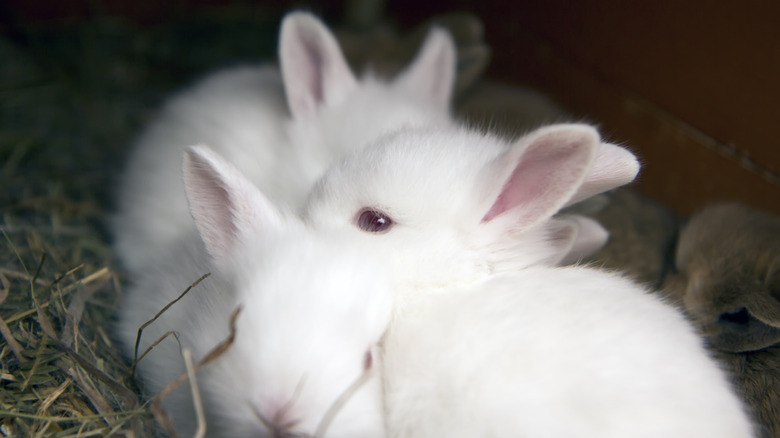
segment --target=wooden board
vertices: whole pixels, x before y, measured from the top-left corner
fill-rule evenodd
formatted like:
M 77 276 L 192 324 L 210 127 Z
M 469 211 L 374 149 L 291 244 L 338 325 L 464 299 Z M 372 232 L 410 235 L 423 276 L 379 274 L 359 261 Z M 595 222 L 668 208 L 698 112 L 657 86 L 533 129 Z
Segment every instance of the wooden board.
M 523 82 L 540 88 L 578 115 L 600 124 L 609 138 L 627 143 L 641 156 L 645 165 L 638 187 L 685 215 L 704 204 L 721 200 L 739 200 L 780 214 L 780 142 L 775 134 L 780 115 L 780 3 L 768 1 L 733 2 L 696 0 L 682 3 L 662 0 L 654 2 L 622 2 L 618 0 L 575 2 L 552 0 L 543 2 L 483 0 L 479 2 L 454 1 L 419 4 L 406 1 L 390 2 L 391 14 L 409 26 L 430 15 L 455 9 L 473 12 L 484 20 L 488 43 L 495 49 L 490 74 L 509 81 Z

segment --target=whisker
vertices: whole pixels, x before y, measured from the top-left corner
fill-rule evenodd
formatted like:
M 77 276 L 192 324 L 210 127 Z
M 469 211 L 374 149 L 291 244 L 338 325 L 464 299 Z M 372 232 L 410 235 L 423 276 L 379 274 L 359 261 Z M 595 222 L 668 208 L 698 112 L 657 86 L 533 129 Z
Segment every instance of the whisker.
M 281 407 L 277 413 L 277 417 L 280 415 L 284 415 L 287 411 L 297 400 L 300 396 L 304 385 L 307 379 L 307 375 L 303 375 L 296 386 L 294 391 L 290 399 Z M 296 424 L 300 421 L 294 419 L 294 423 Z
M 258 409 L 257 407 L 253 406 L 252 407 L 253 413 L 260 422 L 269 429 L 272 429 L 271 423 L 266 419 Z
M 357 390 L 371 378 L 373 369 L 367 369 L 336 399 L 323 416 L 315 431 L 315 432 L 311 438 L 323 438 L 327 429 L 332 422 L 334 418 L 342 408 L 347 401 L 354 395 Z
M 270 432 L 273 437 L 278 436 L 280 432 L 277 428 L 275 424 L 267 419 L 265 417 L 257 408 L 253 406 L 253 411 L 255 415 L 258 419 Z

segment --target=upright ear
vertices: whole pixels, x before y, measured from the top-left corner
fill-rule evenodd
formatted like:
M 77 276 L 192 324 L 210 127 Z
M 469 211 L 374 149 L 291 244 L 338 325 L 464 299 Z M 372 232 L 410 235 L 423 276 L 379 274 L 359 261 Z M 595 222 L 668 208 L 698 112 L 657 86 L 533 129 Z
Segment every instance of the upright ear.
M 640 166 L 636 157 L 626 149 L 609 143 L 601 143 L 596 157 L 583 183 L 566 205 L 571 205 L 595 195 L 629 183 L 634 180 L 639 171 Z
M 549 263 L 562 266 L 572 264 L 594 253 L 605 245 L 609 237 L 609 233 L 595 220 L 579 215 L 567 215 L 554 218 L 548 227 L 550 231 L 550 238 L 549 242 L 554 249 L 554 254 Z
M 357 82 L 344 57 L 336 39 L 320 20 L 311 14 L 302 12 L 296 12 L 286 15 L 281 26 L 279 52 L 281 69 L 289 107 L 293 118 L 301 118 L 317 112 L 320 107 L 338 105 L 356 88 Z
M 562 124 L 541 128 L 520 139 L 506 152 L 497 158 L 487 169 L 486 180 L 490 181 L 488 191 L 494 202 L 482 219 L 483 224 L 499 219 L 512 221 L 509 226 L 512 230 L 521 231 L 528 229 L 553 216 L 570 200 L 582 185 L 596 155 L 600 142 L 599 136 L 595 129 L 586 125 Z
M 203 241 L 209 253 L 218 264 L 228 261 L 238 243 L 251 233 L 259 229 L 273 229 L 281 226 L 282 220 L 281 214 L 243 174 L 207 146 L 190 146 L 185 151 L 183 162 L 183 176 L 191 213 Z
M 456 49 L 452 38 L 447 31 L 437 27 L 432 27 L 414 60 L 397 78 L 395 84 L 417 95 L 427 96 L 434 102 L 444 108 L 449 108 L 452 97 L 456 68 Z

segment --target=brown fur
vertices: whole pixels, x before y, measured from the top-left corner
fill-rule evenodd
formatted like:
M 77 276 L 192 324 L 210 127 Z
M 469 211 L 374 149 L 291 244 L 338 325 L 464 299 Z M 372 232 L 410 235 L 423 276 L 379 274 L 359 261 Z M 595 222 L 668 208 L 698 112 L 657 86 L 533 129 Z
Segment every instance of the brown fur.
M 730 372 L 738 395 L 742 397 L 751 408 L 757 427 L 757 435 L 764 438 L 780 438 L 780 344 L 758 351 L 734 354 L 721 352 L 715 354 L 716 358 L 726 365 L 726 369 Z
M 732 375 L 736 387 L 753 411 L 763 437 L 780 438 L 780 218 L 737 204 L 721 204 L 706 209 L 693 216 L 681 232 L 676 253 L 675 268 L 666 279 L 662 293 L 673 302 L 682 307 L 705 338 L 713 351 Z
M 594 212 L 584 211 L 577 211 L 594 219 L 607 229 L 610 235 L 608 242 L 604 247 L 584 260 L 597 266 L 619 271 L 652 288 L 658 288 L 668 267 L 668 261 L 677 232 L 677 220 L 669 209 L 631 189 L 621 188 L 607 194 L 606 206 Z M 586 208 L 589 201 L 585 201 L 581 208 Z

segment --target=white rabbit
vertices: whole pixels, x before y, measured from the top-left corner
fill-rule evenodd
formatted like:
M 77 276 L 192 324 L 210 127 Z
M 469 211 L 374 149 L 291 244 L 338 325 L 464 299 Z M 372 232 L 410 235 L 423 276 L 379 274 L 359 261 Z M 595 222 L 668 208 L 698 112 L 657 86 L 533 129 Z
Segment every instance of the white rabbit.
M 313 228 L 349 233 L 371 243 L 372 252 L 383 256 L 396 297 L 393 319 L 383 345 L 382 363 L 388 431 L 391 437 L 471 436 L 552 437 L 697 436 L 749 437 L 750 424 L 717 366 L 709 359 L 698 338 L 679 313 L 639 287 L 615 275 L 581 268 L 552 268 L 579 243 L 571 238 L 593 227 L 579 217 L 553 217 L 562 207 L 633 179 L 639 166 L 627 150 L 601 142 L 598 132 L 586 125 L 557 125 L 540 129 L 512 143 L 464 129 L 406 129 L 389 135 L 331 167 L 313 191 L 304 216 Z
M 235 340 L 224 354 L 198 372 L 198 382 L 204 401 L 209 436 L 252 437 L 312 436 L 335 401 L 357 382 L 367 378 L 335 416 L 323 436 L 364 438 L 384 436 L 379 376 L 372 369 L 374 351 L 389 322 L 392 309 L 392 295 L 380 264 L 342 235 L 316 235 L 297 218 L 279 211 L 240 172 L 206 147 L 187 148 L 184 165 L 186 192 L 202 240 L 184 241 L 162 258 L 163 262 L 136 275 L 120 308 L 117 331 L 126 354 L 132 358 L 137 329 L 205 272 L 213 273 L 144 330 L 140 345 L 141 352 L 167 331 L 175 331 L 183 347 L 191 348 L 196 362 L 229 335 L 229 315 L 240 306 Z M 157 393 L 185 370 L 177 342 L 168 337 L 137 364 L 141 383 L 150 396 Z M 193 405 L 188 385 L 183 385 L 164 399 L 163 404 L 180 435 L 191 436 L 195 425 Z
M 371 146 L 354 152 L 330 168 L 313 189 L 304 212 L 305 219 L 314 227 L 347 231 L 370 241 L 376 252 L 382 254 L 395 280 L 415 291 L 425 287 L 446 287 L 526 266 L 530 257 L 534 262 L 553 264 L 565 259 L 570 262 L 578 254 L 566 254 L 570 249 L 582 255 L 595 245 L 582 245 L 594 234 L 597 248 L 606 237 L 601 226 L 584 219 L 549 219 L 563 206 L 631 181 L 639 170 L 634 156 L 625 149 L 602 142 L 596 130 L 588 125 L 563 124 L 541 128 L 513 142 L 463 128 L 409 128 L 387 135 Z M 580 242 L 572 244 L 572 236 L 579 235 Z
M 235 165 L 274 202 L 299 208 L 314 182 L 336 157 L 365 145 L 384 132 L 406 125 L 452 124 L 449 109 L 455 73 L 455 46 L 445 30 L 433 28 L 412 64 L 392 81 L 381 80 L 370 75 L 358 81 L 350 70 L 334 37 L 322 23 L 311 14 L 296 11 L 287 15 L 281 25 L 279 53 L 280 68 L 270 65 L 236 67 L 210 75 L 166 103 L 158 117 L 141 136 L 130 157 L 127 170 L 121 179 L 117 213 L 112 221 L 116 251 L 123 265 L 131 272 L 153 265 L 155 249 L 164 248 L 195 231 L 185 202 L 180 173 L 180 157 L 186 145 L 207 144 Z
M 736 438 L 752 436 L 751 423 L 723 373 L 705 351 L 700 339 L 678 311 L 632 282 L 611 273 L 588 268 L 535 266 L 494 277 L 478 285 L 454 286 L 440 293 L 418 295 L 407 304 L 407 310 L 394 318 L 382 344 L 382 366 L 388 436 L 395 438 L 443 436 L 452 437 L 670 438 Z

